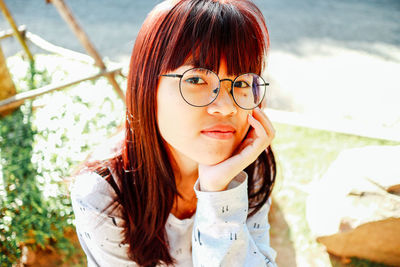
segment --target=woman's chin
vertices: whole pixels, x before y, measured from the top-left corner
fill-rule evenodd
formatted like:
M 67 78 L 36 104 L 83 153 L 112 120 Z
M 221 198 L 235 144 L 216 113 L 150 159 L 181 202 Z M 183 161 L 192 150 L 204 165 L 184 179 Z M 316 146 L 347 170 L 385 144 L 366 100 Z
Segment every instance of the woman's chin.
M 223 161 L 229 158 L 231 153 L 227 154 L 214 154 L 198 158 L 197 161 L 199 164 L 208 165 L 215 165 L 222 162 Z

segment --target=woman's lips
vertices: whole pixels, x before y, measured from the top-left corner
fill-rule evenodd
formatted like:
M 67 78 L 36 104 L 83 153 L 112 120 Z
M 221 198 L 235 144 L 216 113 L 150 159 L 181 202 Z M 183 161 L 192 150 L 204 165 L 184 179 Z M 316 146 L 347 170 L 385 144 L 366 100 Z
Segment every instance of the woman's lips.
M 234 127 L 229 125 L 217 125 L 210 127 L 203 130 L 201 132 L 203 135 L 216 139 L 224 140 L 229 139 L 233 137 L 236 131 Z
M 202 134 L 212 138 L 226 140 L 226 139 L 230 139 L 234 136 L 234 132 L 227 132 L 209 131 L 201 131 Z

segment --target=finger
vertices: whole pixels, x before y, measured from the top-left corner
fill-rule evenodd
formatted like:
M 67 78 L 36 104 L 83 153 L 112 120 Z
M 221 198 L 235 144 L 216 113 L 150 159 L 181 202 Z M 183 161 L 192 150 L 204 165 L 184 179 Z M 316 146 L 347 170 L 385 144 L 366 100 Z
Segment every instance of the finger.
M 272 139 L 267 133 L 264 127 L 261 122 L 257 120 L 252 116 L 250 114 L 249 119 L 249 123 L 253 126 L 255 133 L 255 135 L 259 138 L 256 138 L 254 143 L 256 146 L 260 145 L 264 146 L 268 146 L 270 142 Z
M 270 145 L 272 138 L 269 137 L 264 127 L 260 121 L 256 119 L 250 114 L 248 116 L 248 121 L 252 128 L 246 138 L 242 143 L 236 150 L 233 157 L 228 159 L 229 163 L 227 166 L 231 168 L 232 164 L 238 167 L 245 168 L 258 157 L 260 153 Z M 226 167 L 225 164 L 221 164 L 220 167 Z
M 254 139 L 255 138 L 249 137 L 247 137 L 240 145 L 235 151 L 233 154 L 238 154 L 245 148 L 253 143 Z
M 275 130 L 272 124 L 272 123 L 267 116 L 261 109 L 257 108 L 253 110 L 253 116 L 262 123 L 262 124 L 268 133 L 269 134 L 273 135 L 275 134 Z
M 265 130 L 266 130 L 269 137 L 274 138 L 276 132 L 272 124 L 272 123 L 267 116 L 261 109 L 257 108 L 255 109 L 254 110 L 253 115 L 263 126 Z
M 253 116 L 250 113 L 249 116 L 248 120 L 250 124 L 253 128 L 253 134 L 254 134 L 258 137 L 266 136 L 267 134 L 266 130 L 263 128 L 265 128 L 262 123 Z

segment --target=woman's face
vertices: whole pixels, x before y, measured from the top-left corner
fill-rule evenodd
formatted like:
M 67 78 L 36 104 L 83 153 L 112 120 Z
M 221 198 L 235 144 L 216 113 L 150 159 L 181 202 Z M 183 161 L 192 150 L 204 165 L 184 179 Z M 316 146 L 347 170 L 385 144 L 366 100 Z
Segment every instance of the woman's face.
M 209 105 L 204 107 L 194 107 L 185 102 L 180 93 L 179 88 L 179 78 L 174 78 L 161 76 L 158 87 L 157 96 L 157 119 L 158 125 L 161 135 L 175 158 L 177 157 L 186 157 L 198 163 L 209 165 L 214 165 L 230 157 L 241 142 L 245 136 L 249 128 L 247 117 L 252 111 L 242 109 L 236 105 L 230 93 L 231 82 L 227 81 L 221 82 L 221 87 L 217 99 Z M 221 60 L 218 76 L 221 80 L 228 78 L 233 80 L 236 76 L 227 76 L 226 60 Z M 184 65 L 170 72 L 172 74 L 180 74 L 193 67 L 188 65 Z

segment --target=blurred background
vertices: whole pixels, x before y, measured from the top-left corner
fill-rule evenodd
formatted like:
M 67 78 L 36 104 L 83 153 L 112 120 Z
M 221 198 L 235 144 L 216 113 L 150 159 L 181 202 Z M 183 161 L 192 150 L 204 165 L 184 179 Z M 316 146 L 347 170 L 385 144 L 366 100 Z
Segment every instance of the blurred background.
M 318 225 L 318 221 L 310 223 L 308 215 L 318 211 L 306 206 L 307 200 L 317 189 L 313 182 L 320 181 L 326 174 L 332 163 L 336 162 L 338 176 L 349 170 L 337 160 L 350 161 L 358 157 L 357 152 L 351 157 L 340 157 L 347 151 L 356 148 L 398 148 L 400 144 L 400 0 L 326 0 L 322 1 L 302 0 L 254 0 L 265 16 L 270 36 L 270 48 L 264 75 L 271 84 L 268 94 L 266 114 L 273 120 L 277 133 L 274 147 L 278 160 L 279 173 L 274 194 L 275 204 L 271 212 L 271 234 L 273 247 L 277 249 L 279 266 L 338 266 L 349 264 L 356 266 L 381 266 L 373 261 L 360 259 L 366 253 L 328 254 L 325 247 L 316 241 L 317 235 L 310 225 Z M 67 188 L 59 189 L 60 184 L 87 155 L 92 149 L 115 133 L 123 121 L 124 109 L 121 101 L 103 77 L 94 82 L 85 82 L 68 89 L 37 98 L 32 102 L 33 110 L 31 128 L 35 129 L 37 136 L 32 136 L 32 161 L 35 166 L 39 188 L 46 200 L 61 194 L 68 199 Z M 130 55 L 137 33 L 148 12 L 160 1 L 148 0 L 124 0 L 106 1 L 70 0 L 65 1 L 108 66 L 121 66 L 126 75 Z M 31 79 L 32 71 L 16 38 L 5 38 L 0 43 L 11 75 L 18 92 L 77 77 L 83 73 L 96 73 L 96 67 L 51 54 L 29 43 L 30 50 L 35 56 L 35 79 Z M 46 0 L 4 0 L 18 25 L 26 25 L 28 31 L 38 35 L 52 44 L 82 53 L 86 51 L 52 4 L 46 4 Z M 5 212 L 15 203 L 15 199 L 3 203 L 2 212 L 8 222 L 0 225 L 5 235 L 13 232 L 8 228 L 18 212 L 5 216 Z M 70 250 L 77 253 L 73 264 L 84 264 L 84 258 L 70 230 L 65 236 L 76 246 Z M 63 214 L 68 222 L 59 228 L 74 224 L 69 202 L 65 199 Z M 398 166 L 394 163 L 384 168 L 400 181 Z M 2 148 L 4 158 L 5 136 L 10 129 L 6 127 L 6 119 L 2 119 Z M 10 29 L 9 22 L 0 14 L 0 32 Z M 28 243 L 25 235 L 19 241 L 38 251 L 34 242 Z M 357 150 L 361 154 L 378 155 L 377 151 Z M 3 172 L 3 180 L 4 193 L 10 189 Z M 121 76 L 117 80 L 123 91 L 126 80 Z M 42 250 L 50 248 L 44 233 Z M 26 257 L 32 250 L 28 249 L 16 255 Z M 16 241 L 15 237 L 3 236 L 1 240 Z M 2 159 L 0 172 L 8 161 Z M 3 246 L 2 253 L 7 251 Z
M 278 1 L 256 0 L 265 17 L 269 29 L 271 46 L 266 74 L 274 84 L 270 105 L 273 108 L 322 116 L 353 119 L 368 126 L 373 130 L 376 126 L 394 127 L 400 132 L 400 110 L 397 105 L 400 94 L 400 86 L 397 81 L 400 70 L 400 2 L 396 0 L 338 0 L 314 1 L 308 0 L 296 1 L 284 0 Z M 158 1 L 151 0 L 87 1 L 71 0 L 68 4 L 100 53 L 114 61 L 127 63 L 138 31 L 147 14 Z M 30 31 L 39 35 L 50 42 L 76 51 L 85 52 L 82 47 L 66 24 L 60 17 L 55 8 L 43 1 L 8 0 L 6 2 L 19 23 L 27 25 Z M 18 51 L 19 46 L 13 38 L 2 43 L 5 54 L 10 55 Z M 4 29 L 9 27 L 3 18 L 0 22 L 0 27 Z

